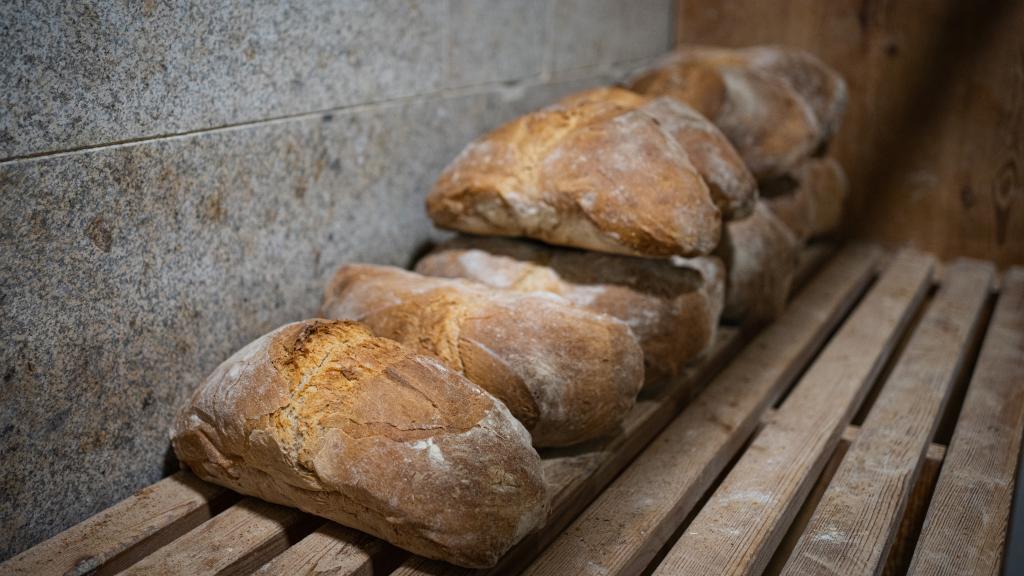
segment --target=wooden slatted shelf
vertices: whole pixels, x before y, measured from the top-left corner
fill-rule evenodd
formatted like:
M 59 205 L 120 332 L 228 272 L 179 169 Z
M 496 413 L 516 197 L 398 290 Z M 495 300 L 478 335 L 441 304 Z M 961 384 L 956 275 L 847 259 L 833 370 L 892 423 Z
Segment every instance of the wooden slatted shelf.
M 568 574 L 935 574 L 997 573 L 1002 561 L 1024 423 L 1024 269 L 1011 269 L 1000 280 L 990 264 L 964 260 L 941 266 L 930 256 L 910 251 L 890 255 L 873 246 L 851 245 L 837 251 L 819 245 L 805 252 L 799 289 L 783 317 L 763 329 L 723 327 L 712 353 L 681 376 L 644 392 L 619 435 L 591 445 L 543 452 L 544 471 L 552 492 L 553 514 L 547 526 L 515 547 L 491 573 Z M 377 539 L 300 512 L 237 495 L 180 472 L 0 565 L 0 574 L 436 574 L 467 574 L 475 572 L 412 556 Z

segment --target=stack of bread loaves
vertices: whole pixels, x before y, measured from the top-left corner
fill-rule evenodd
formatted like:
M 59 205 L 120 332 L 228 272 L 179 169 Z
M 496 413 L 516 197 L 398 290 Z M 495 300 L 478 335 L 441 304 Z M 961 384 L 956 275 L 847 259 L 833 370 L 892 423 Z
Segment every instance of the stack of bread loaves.
M 728 50 L 683 49 L 634 79 L 629 88 L 608 87 L 587 91 L 515 120 L 473 142 L 445 169 L 427 198 L 427 212 L 438 226 L 463 233 L 421 258 L 413 271 L 368 264 L 343 265 L 327 285 L 320 318 L 286 325 L 249 344 L 218 367 L 197 390 L 176 421 L 171 440 L 180 460 L 200 477 L 250 495 L 296 507 L 370 533 L 416 553 L 468 567 L 491 567 L 510 547 L 546 521 L 548 497 L 536 448 L 571 445 L 616 433 L 644 384 L 676 375 L 712 345 L 721 314 L 740 320 L 770 319 L 785 304 L 800 242 L 834 228 L 845 182 L 836 163 L 819 157 L 842 112 L 845 87 L 838 77 L 810 55 L 777 48 Z
M 727 224 L 717 253 L 728 267 L 728 291 L 723 316 L 732 321 L 770 320 L 783 310 L 796 267 L 799 245 L 813 237 L 826 235 L 838 226 L 847 185 L 842 168 L 832 159 L 824 156 L 828 143 L 837 130 L 846 104 L 846 84 L 840 76 L 808 52 L 774 46 L 761 46 L 742 49 L 691 47 L 677 49 L 650 68 L 635 75 L 628 84 L 632 90 L 650 96 L 667 96 L 688 104 L 711 120 L 728 138 L 758 181 L 761 197 L 752 217 Z

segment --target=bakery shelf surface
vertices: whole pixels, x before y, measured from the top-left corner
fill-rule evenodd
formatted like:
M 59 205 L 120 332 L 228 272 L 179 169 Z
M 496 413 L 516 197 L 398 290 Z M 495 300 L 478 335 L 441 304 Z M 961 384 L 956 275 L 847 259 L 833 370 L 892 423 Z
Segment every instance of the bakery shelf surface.
M 1024 271 L 1016 267 L 999 274 L 990 263 L 964 259 L 942 263 L 927 254 L 907 250 L 891 252 L 864 243 L 837 247 L 825 244 L 806 248 L 796 289 L 784 316 L 764 327 L 722 327 L 713 350 L 683 374 L 644 391 L 617 436 L 585 445 L 541 452 L 554 506 L 548 524 L 512 549 L 491 573 L 568 574 L 808 574 L 998 573 L 1003 557 L 1024 421 Z M 181 471 L 0 565 L 0 574 L 466 574 L 472 571 L 418 558 L 371 537 L 295 510 L 240 496 Z

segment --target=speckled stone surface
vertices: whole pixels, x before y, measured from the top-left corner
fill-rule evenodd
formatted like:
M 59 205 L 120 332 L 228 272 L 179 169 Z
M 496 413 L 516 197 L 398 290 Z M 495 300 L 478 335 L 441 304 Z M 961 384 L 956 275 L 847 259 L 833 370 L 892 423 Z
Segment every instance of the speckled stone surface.
M 550 22 L 552 62 L 552 71 L 556 73 L 653 57 L 663 53 L 671 45 L 673 5 L 672 0 L 557 0 Z
M 4 55 L 0 84 L 0 158 L 235 124 L 421 93 L 443 87 L 447 46 L 447 6 L 445 0 L 314 0 L 302 2 L 222 1 L 205 2 L 13 0 L 0 3 L 0 54 Z
M 451 20 L 449 74 L 449 85 L 456 86 L 478 84 L 488 82 L 517 80 L 541 75 L 545 70 L 545 36 L 551 2 L 543 0 L 450 0 Z
M 58 532 L 162 477 L 176 465 L 166 434 L 173 415 L 195 385 L 238 347 L 280 324 L 316 314 L 325 280 L 337 265 L 354 260 L 407 265 L 426 241 L 439 235 L 424 215 L 423 200 L 437 173 L 469 140 L 504 121 L 547 104 L 567 93 L 615 80 L 637 60 L 667 50 L 669 37 L 640 27 L 666 0 L 617 1 L 643 8 L 645 15 L 609 27 L 606 12 L 569 0 L 529 0 L 521 13 L 496 0 L 469 7 L 456 0 L 313 1 L 278 5 L 225 1 L 173 9 L 156 2 L 68 3 L 15 1 L 0 4 L 0 45 L 9 65 L 0 66 L 0 157 L 36 156 L 0 162 L 0 455 L 0 560 Z M 577 45 L 599 34 L 609 42 L 593 60 Z M 579 12 L 570 19 L 561 7 Z M 565 74 L 551 70 L 558 60 Z

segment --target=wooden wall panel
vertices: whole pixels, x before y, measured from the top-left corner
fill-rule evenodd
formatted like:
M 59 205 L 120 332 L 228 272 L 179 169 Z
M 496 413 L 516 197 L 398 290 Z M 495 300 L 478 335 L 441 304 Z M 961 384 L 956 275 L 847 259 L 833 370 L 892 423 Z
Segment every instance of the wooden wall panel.
M 762 43 L 781 43 L 812 50 L 847 78 L 851 96 L 843 126 L 832 149 L 850 174 L 852 193 L 848 206 L 847 233 L 893 245 L 908 244 L 948 257 L 971 256 L 995 260 L 1003 265 L 1024 263 L 1024 33 L 1024 1 L 959 2 L 948 0 L 679 0 L 676 13 L 678 42 L 741 46 Z

